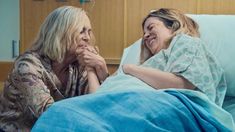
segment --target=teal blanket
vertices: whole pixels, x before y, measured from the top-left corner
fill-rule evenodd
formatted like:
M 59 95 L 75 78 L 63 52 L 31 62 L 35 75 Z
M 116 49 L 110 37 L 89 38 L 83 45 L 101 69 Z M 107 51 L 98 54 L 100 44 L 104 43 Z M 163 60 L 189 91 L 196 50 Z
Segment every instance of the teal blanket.
M 176 89 L 172 88 L 163 90 L 157 90 L 137 78 L 125 74 L 120 70 L 117 74 L 110 77 L 104 82 L 96 93 L 68 99 L 54 103 L 38 120 L 32 131 L 103 131 L 121 131 L 126 132 L 133 131 L 137 132 L 150 131 L 235 131 L 234 124 L 231 115 L 220 107 L 223 101 L 224 95 L 226 91 L 225 79 L 222 70 L 214 58 L 205 48 L 199 39 L 192 38 L 186 35 L 177 35 L 172 41 L 169 48 L 160 52 L 160 53 L 147 60 L 142 66 L 156 68 L 176 74 L 184 77 L 193 83 L 197 88 L 197 90 Z M 191 76 L 195 74 L 197 76 Z
M 189 96 L 175 90 L 161 91 L 163 90 L 147 90 L 135 89 L 133 90 L 128 90 L 104 92 L 100 92 L 95 94 L 82 96 L 69 99 L 55 103 L 41 116 L 32 130 L 36 132 L 41 131 L 64 131 L 94 132 L 98 131 L 105 132 L 128 132 L 133 131 L 137 132 L 152 131 L 205 131 L 235 131 L 230 115 L 219 107 L 199 98 L 195 95 Z M 197 104 L 199 101 L 202 105 Z

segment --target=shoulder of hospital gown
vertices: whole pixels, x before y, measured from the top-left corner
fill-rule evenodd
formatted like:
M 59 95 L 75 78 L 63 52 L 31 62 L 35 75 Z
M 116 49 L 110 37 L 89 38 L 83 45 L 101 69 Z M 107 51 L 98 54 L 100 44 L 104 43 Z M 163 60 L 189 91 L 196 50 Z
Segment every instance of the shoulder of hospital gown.
M 170 53 L 167 67 L 168 69 L 167 70 L 175 74 L 182 76 L 188 80 L 195 85 L 198 89 L 200 91 L 207 95 L 211 101 L 215 102 L 217 105 L 222 106 L 222 102 L 223 102 L 227 87 L 223 69 L 222 68 L 219 63 L 215 56 L 207 49 L 206 44 L 199 38 L 192 37 L 184 34 L 179 34 L 181 35 L 176 36 L 172 41 Z
M 196 86 L 198 90 L 207 95 L 210 100 L 214 102 L 221 107 L 226 91 L 227 87 L 226 86 L 226 82 L 223 70 L 216 58 L 206 47 L 204 42 L 199 38 L 189 36 L 185 34 L 177 34 L 172 40 L 168 48 L 160 51 L 160 52 L 149 59 L 142 65 L 147 67 L 157 68 L 161 70 L 175 74 L 183 77 L 189 81 L 195 86 Z

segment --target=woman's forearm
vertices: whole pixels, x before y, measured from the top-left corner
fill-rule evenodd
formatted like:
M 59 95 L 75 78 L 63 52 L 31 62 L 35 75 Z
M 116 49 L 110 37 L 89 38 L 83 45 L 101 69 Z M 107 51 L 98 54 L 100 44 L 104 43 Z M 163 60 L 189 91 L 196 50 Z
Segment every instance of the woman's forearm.
M 108 69 L 105 62 L 100 62 L 100 65 L 99 65 L 95 67 L 98 78 L 100 81 L 101 82 L 103 82 L 109 75 Z
M 151 86 L 158 89 L 165 88 L 181 88 L 194 89 L 195 87 L 187 80 L 180 76 L 178 76 L 174 74 L 168 72 L 164 72 L 160 70 L 151 68 L 142 67 L 134 65 L 129 65 L 125 67 L 124 68 L 124 72 L 127 74 L 129 74 L 138 78 L 145 82 Z
M 89 93 L 93 93 L 97 90 L 100 85 L 99 81 L 95 72 L 95 70 L 87 70 L 88 79 Z

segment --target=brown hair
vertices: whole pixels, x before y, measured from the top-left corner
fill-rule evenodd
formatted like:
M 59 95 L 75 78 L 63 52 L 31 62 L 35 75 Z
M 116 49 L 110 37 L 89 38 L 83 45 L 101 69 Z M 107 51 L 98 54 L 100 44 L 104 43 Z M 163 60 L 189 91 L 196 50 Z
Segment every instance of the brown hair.
M 173 34 L 172 38 L 169 41 L 176 35 L 180 33 L 183 33 L 193 37 L 200 37 L 199 28 L 198 24 L 192 19 L 184 14 L 180 10 L 168 8 L 161 8 L 158 10 L 152 10 L 144 19 L 142 23 L 142 28 L 144 28 L 144 25 L 147 19 L 151 17 L 155 17 L 162 21 L 166 27 L 172 30 Z M 141 52 L 140 57 L 140 62 L 141 64 L 146 60 L 152 56 L 151 52 L 149 50 L 143 43 L 144 43 L 142 38 Z

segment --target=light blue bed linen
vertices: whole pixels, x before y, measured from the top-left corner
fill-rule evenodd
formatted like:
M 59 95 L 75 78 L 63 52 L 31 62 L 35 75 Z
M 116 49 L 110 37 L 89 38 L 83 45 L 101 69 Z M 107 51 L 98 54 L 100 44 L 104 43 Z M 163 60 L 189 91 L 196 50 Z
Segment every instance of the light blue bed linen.
M 107 93 L 105 94 L 118 92 L 125 92 L 134 91 L 139 92 L 139 94 L 145 93 L 143 92 L 145 91 L 149 91 L 156 92 L 156 94 L 160 94 L 155 91 L 163 92 L 161 91 L 172 92 L 176 92 L 176 91 L 181 93 L 194 103 L 194 105 L 198 105 L 203 108 L 206 112 L 210 113 L 211 118 L 212 117 L 222 124 L 231 130 L 235 131 L 234 121 L 233 120 L 232 115 L 217 105 L 212 101 L 203 93 L 199 91 L 196 91 L 184 89 L 176 89 L 172 88 L 168 89 L 162 89 L 156 90 L 142 81 L 137 78 L 127 75 L 124 74 L 120 72 L 116 75 L 109 78 L 107 80 L 97 92 L 98 93 Z M 154 99 L 152 102 L 154 106 Z M 163 101 L 166 98 L 162 98 Z M 151 96 L 149 95 L 143 95 L 146 96 Z
M 198 23 L 199 27 L 200 37 L 205 43 L 205 44 L 208 48 L 215 56 L 217 58 L 221 65 L 224 70 L 226 80 L 227 88 L 225 100 L 223 106 L 223 108 L 232 114 L 235 121 L 235 80 L 234 82 L 235 76 L 235 60 L 234 62 L 235 54 L 235 46 L 234 42 L 235 34 L 233 29 L 235 29 L 235 15 L 223 15 L 219 14 L 215 15 L 207 14 L 189 14 L 188 16 L 195 20 Z M 134 64 L 138 64 L 140 51 L 141 39 L 139 39 L 139 40 L 132 44 L 124 50 L 119 69 L 120 70 L 121 65 L 129 63 Z
M 214 115 L 217 119 L 221 120 L 230 126 L 233 126 L 232 116 L 220 108 L 222 105 L 226 92 L 227 87 L 225 77 L 223 72 L 224 72 L 219 63 L 213 55 L 207 49 L 204 43 L 198 38 L 194 38 L 184 34 L 180 34 L 174 37 L 168 49 L 159 51 L 160 52 L 149 59 L 143 64 L 140 66 L 147 67 L 156 68 L 165 71 L 173 73 L 177 75 L 182 76 L 188 80 L 197 87 L 198 92 L 194 91 L 181 89 L 181 92 L 192 97 L 191 99 L 204 107 Z M 152 87 L 138 79 L 127 75 L 123 74 L 122 69 L 118 70 L 119 75 L 110 78 L 101 88 L 101 92 L 108 90 L 108 91 L 121 90 L 129 89 L 125 87 L 120 87 L 120 84 L 124 84 L 121 86 L 131 86 L 128 88 L 143 89 L 148 89 Z M 202 102 L 197 100 L 197 98 L 201 98 Z M 206 103 L 202 100 L 207 100 Z M 215 106 L 216 103 L 219 107 Z M 224 116 L 226 117 L 224 121 Z
M 226 96 L 228 96 L 235 97 L 235 80 L 234 82 L 235 76 L 235 60 L 234 62 L 235 54 L 235 46 L 234 41 L 235 35 L 234 31 L 235 27 L 235 15 L 209 15 L 203 14 L 197 15 L 193 14 L 195 15 L 188 15 L 192 18 L 199 24 L 200 37 L 205 43 L 208 48 L 216 57 L 219 61 L 225 72 L 225 73 L 227 84 L 228 90 L 227 88 Z
M 217 72 L 213 73 L 213 75 L 208 75 L 212 69 L 218 71 L 222 70 L 213 63 L 215 61 L 209 56 L 209 61 L 213 61 L 211 65 L 207 60 L 202 60 L 207 65 L 201 64 L 198 66 L 195 61 L 201 60 L 202 58 L 201 54 L 206 56 L 202 45 L 202 48 L 199 40 L 190 38 L 184 35 L 180 35 L 175 37 L 169 49 L 162 52 L 146 61 L 143 66 L 155 67 L 167 71 L 172 71 L 176 74 L 181 75 L 193 82 L 195 86 L 199 87 L 198 91 L 179 89 L 156 90 L 142 81 L 132 76 L 124 74 L 121 70 L 115 75 L 108 78 L 101 86 L 95 94 L 87 95 L 69 99 L 55 103 L 41 116 L 34 127 L 33 131 L 117 131 L 168 131 L 235 131 L 233 120 L 230 114 L 214 103 L 216 94 L 211 85 L 199 84 L 200 82 L 194 80 L 199 78 L 190 78 L 190 73 L 186 72 L 194 72 L 193 66 L 197 66 L 196 71 L 200 73 L 201 76 L 208 76 L 215 89 L 221 85 L 213 82 L 213 79 L 220 79 L 223 85 L 223 73 Z M 173 57 L 167 61 L 156 59 L 176 54 L 179 58 L 181 53 L 174 52 L 173 48 L 177 44 L 184 49 L 183 57 L 187 58 L 180 58 L 188 62 L 186 64 L 178 60 Z M 212 94 L 208 94 L 204 89 L 208 89 L 207 87 L 212 90 Z M 185 38 L 189 44 L 183 45 L 180 41 L 185 41 Z M 156 64 L 163 64 L 167 67 L 162 66 Z M 168 64 L 171 59 L 172 65 Z M 171 66 L 175 63 L 175 67 Z M 193 56 L 189 54 L 191 52 Z
M 215 109 L 206 103 L 208 101 L 200 100 L 203 98 L 197 97 L 194 99 L 200 102 L 199 104 L 205 103 L 206 107 L 197 104 L 198 102 L 191 101 L 191 97 L 197 96 L 196 94 L 192 94 L 193 96 L 186 95 L 176 90 L 167 90 L 167 91 L 148 89 L 126 89 L 126 90 L 103 92 L 67 99 L 53 104 L 38 120 L 32 130 L 34 132 L 54 131 L 59 132 L 61 131 L 66 132 L 111 132 L 133 132 L 172 131 L 181 131 L 179 132 L 190 131 L 194 132 L 201 131 L 221 131 L 225 132 L 230 131 L 234 131 L 234 128 L 228 114 L 219 107 L 214 105 L 218 109 L 219 113 L 223 118 L 223 120 L 219 120 L 214 117 Z M 126 88 L 132 86 L 121 86 Z M 214 109 L 211 112 L 210 108 Z
M 227 111 L 232 115 L 234 121 L 235 119 L 235 97 L 234 96 L 232 97 L 229 96 L 225 97 L 225 100 L 223 105 L 223 109 L 225 109 Z

